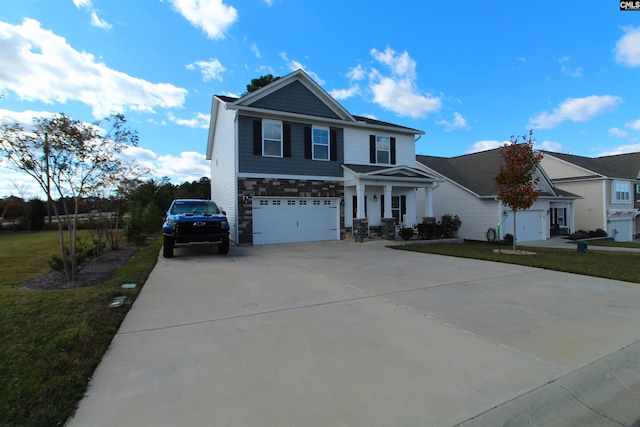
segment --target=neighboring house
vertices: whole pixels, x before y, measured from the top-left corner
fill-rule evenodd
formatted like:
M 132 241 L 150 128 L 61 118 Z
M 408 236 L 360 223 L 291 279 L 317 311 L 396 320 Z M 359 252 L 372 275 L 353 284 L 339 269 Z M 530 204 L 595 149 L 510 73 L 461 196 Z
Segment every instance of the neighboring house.
M 494 178 L 498 173 L 503 159 L 498 149 L 485 151 L 451 158 L 417 155 L 418 168 L 445 180 L 433 194 L 432 198 L 434 208 L 433 212 L 438 220 L 445 214 L 459 215 L 462 223 L 457 236 L 471 240 L 485 240 L 489 229 L 497 230 L 500 225 L 499 239 L 508 234 L 514 235 L 512 210 L 497 199 L 498 193 Z M 534 175 L 540 179 L 537 188 L 543 192 L 530 209 L 516 212 L 516 242 L 522 242 L 548 239 L 552 234 L 568 234 L 573 231 L 573 208 L 575 200 L 580 196 L 556 188 L 540 166 Z
M 584 199 L 576 201 L 575 210 L 576 228 L 588 231 L 602 229 L 618 241 L 632 241 L 639 231 L 638 219 L 640 204 L 640 153 L 633 153 L 593 158 L 545 151 L 542 164 L 554 184 L 559 188 L 582 195 Z
M 419 188 L 430 194 L 435 181 L 433 177 L 415 168 L 415 142 L 424 132 L 418 130 L 353 115 L 346 110 L 302 70 L 298 70 L 258 90 L 238 99 L 226 96 L 214 96 L 213 100 L 206 157 L 211 160 L 212 199 L 225 209 L 231 226 L 231 239 L 237 244 L 262 244 L 342 239 L 349 232 L 358 240 L 366 238 L 370 233 L 392 236 L 398 223 L 413 226 L 416 222 L 416 196 Z M 433 208 L 429 205 L 419 207 L 421 211 L 430 212 Z

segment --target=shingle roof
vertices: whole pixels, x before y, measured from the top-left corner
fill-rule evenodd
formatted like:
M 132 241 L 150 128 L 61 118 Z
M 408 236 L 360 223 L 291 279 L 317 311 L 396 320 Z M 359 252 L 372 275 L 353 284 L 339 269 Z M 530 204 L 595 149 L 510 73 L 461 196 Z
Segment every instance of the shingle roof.
M 568 154 L 549 152 L 544 152 L 547 154 L 589 170 L 610 178 L 621 178 L 633 180 L 640 179 L 640 152 L 623 154 L 610 156 L 597 157 L 593 158 Z
M 417 155 L 417 161 L 430 168 L 450 180 L 455 182 L 482 197 L 490 196 L 494 196 L 498 194 L 494 179 L 498 172 L 503 160 L 498 149 L 495 149 L 451 158 Z

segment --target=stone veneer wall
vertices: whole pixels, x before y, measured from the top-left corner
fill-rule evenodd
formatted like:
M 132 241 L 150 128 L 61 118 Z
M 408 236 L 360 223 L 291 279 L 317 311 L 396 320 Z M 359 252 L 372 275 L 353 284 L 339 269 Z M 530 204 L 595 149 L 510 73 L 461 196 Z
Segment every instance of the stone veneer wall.
M 253 243 L 252 210 L 252 198 L 261 196 L 266 197 L 302 197 L 306 198 L 323 197 L 337 198 L 341 200 L 340 207 L 340 238 L 344 239 L 345 235 L 344 218 L 344 206 L 342 202 L 344 198 L 344 185 L 339 181 L 330 181 L 263 178 L 238 178 L 238 244 Z M 246 201 L 243 199 L 248 196 Z

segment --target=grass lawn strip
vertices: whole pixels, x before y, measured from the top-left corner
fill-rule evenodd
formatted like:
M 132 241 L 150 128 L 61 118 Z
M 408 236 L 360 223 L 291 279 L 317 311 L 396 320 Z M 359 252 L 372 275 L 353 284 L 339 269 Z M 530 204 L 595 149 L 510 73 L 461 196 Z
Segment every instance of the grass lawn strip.
M 154 266 L 162 243 L 161 239 L 156 239 L 153 243 L 141 249 L 105 283 L 96 286 L 62 290 L 32 291 L 15 289 L 16 279 L 10 280 L 5 275 L 0 283 L 0 336 L 4 339 L 0 351 L 0 426 L 45 426 L 64 425 L 82 396 L 90 378 L 129 309 Z M 28 248 L 27 253 L 33 253 L 38 262 L 24 262 L 31 257 L 27 254 L 16 268 L 15 276 L 24 279 L 47 272 L 47 268 L 27 265 L 46 262 L 55 250 L 37 250 L 37 242 L 45 233 L 34 233 L 34 237 L 25 233 L 22 241 Z M 0 264 L 4 272 L 6 262 L 12 262 L 13 255 L 4 256 L 7 250 L 25 253 L 15 241 L 16 237 L 6 239 L 2 235 L 1 242 L 11 242 L 0 250 Z M 107 307 L 119 295 L 127 296 L 126 303 L 116 309 Z M 138 283 L 136 289 L 122 289 L 122 283 Z M 57 233 L 52 246 L 57 247 Z

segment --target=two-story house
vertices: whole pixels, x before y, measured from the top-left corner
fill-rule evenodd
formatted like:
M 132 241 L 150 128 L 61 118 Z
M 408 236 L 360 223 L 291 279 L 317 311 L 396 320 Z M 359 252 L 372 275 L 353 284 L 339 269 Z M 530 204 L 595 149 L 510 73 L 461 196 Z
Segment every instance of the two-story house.
M 415 168 L 415 141 L 425 132 L 372 119 L 352 115 L 303 71 L 298 70 L 241 98 L 214 95 L 213 99 L 206 157 L 211 160 L 212 199 L 225 209 L 231 226 L 231 239 L 237 244 L 262 244 L 330 240 L 338 240 L 351 233 L 357 241 L 375 233 L 388 237 L 393 235 L 398 224 L 412 226 L 423 219 L 416 216 L 416 194 L 419 190 L 429 195 L 420 210 L 429 213 L 434 209 L 429 202 L 435 179 L 430 175 Z
M 586 230 L 602 229 L 618 241 L 630 241 L 637 237 L 640 193 L 638 186 L 640 182 L 640 153 L 632 153 L 592 158 L 574 155 L 550 152 L 545 152 L 542 164 L 555 185 L 562 189 L 582 195 L 584 199 L 576 201 L 575 212 L 576 228 Z
M 517 211 L 515 234 L 512 211 L 498 200 L 498 191 L 495 181 L 495 177 L 504 161 L 498 149 L 484 151 L 450 158 L 417 155 L 417 164 L 420 169 L 445 180 L 433 194 L 434 213 L 438 218 L 445 214 L 457 214 L 462 222 L 458 236 L 470 240 L 501 239 L 507 234 L 515 235 L 517 242 L 544 240 L 555 234 L 568 234 L 574 230 L 574 204 L 579 196 L 555 187 L 540 164 L 533 175 L 539 179 L 537 189 L 542 192 L 530 209 Z

